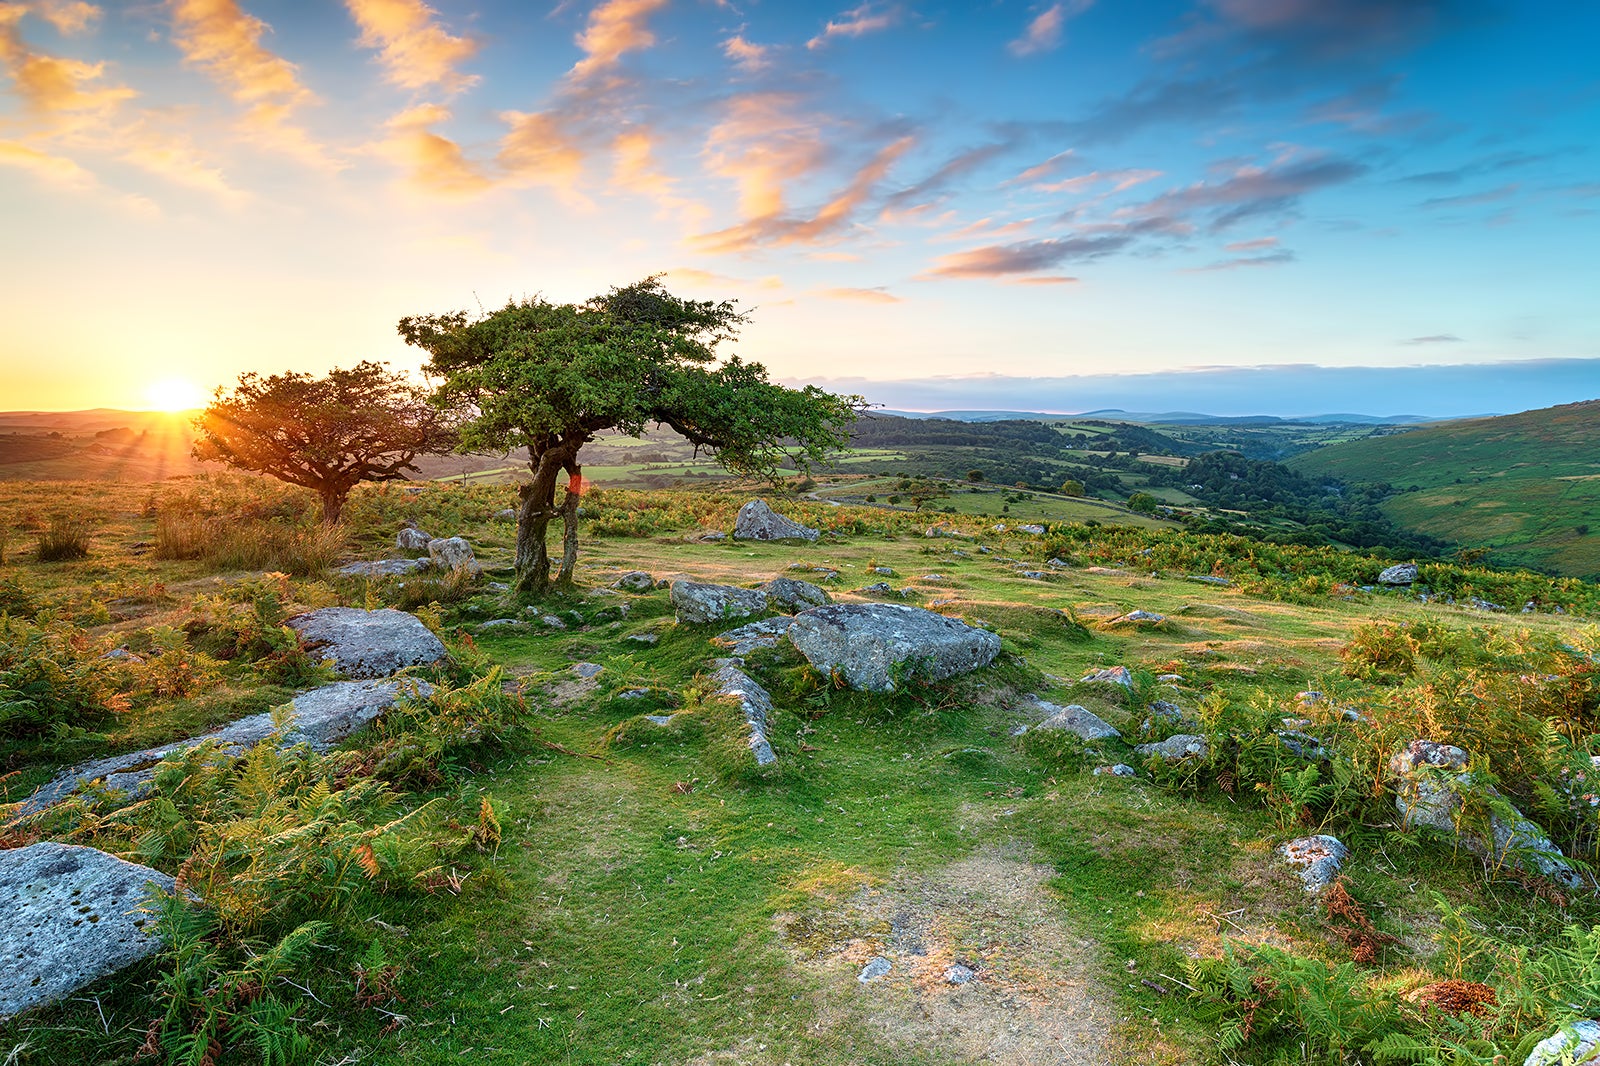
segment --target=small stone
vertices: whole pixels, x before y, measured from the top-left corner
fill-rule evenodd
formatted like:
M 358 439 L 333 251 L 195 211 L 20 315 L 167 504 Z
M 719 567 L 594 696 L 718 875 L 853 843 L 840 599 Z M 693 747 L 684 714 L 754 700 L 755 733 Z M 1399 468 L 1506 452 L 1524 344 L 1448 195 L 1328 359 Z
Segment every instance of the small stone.
M 415 527 L 408 526 L 399 530 L 396 537 L 396 547 L 403 551 L 426 551 L 429 543 L 433 538 L 427 533 Z
M 1178 684 L 1186 681 L 1183 675 L 1170 673 L 1157 676 L 1157 682 L 1168 684 Z
M 1137 745 L 1134 749 L 1134 753 L 1143 758 L 1158 756 L 1170 762 L 1192 757 L 1206 757 L 1209 749 L 1206 739 L 1202 736 L 1190 734 L 1177 734 L 1160 742 Z
M 1022 524 L 1015 527 L 1017 532 L 1032 535 L 1043 535 L 1045 532 L 1045 527 L 1038 524 Z
M 957 962 L 947 967 L 942 977 L 946 983 L 953 985 L 965 985 L 973 981 L 977 976 L 976 972 L 965 964 Z
M 1131 672 L 1127 667 L 1119 665 L 1114 667 L 1094 670 L 1080 679 L 1080 683 L 1092 683 L 1115 684 L 1120 685 L 1127 689 L 1131 690 L 1133 686 L 1133 680 Z
M 758 588 L 765 595 L 770 609 L 794 611 L 822 605 L 832 602 L 831 596 L 817 585 L 804 581 L 781 577 L 768 581 Z
M 427 546 L 430 562 L 433 567 L 442 571 L 453 572 L 465 570 L 475 572 L 481 569 L 475 559 L 470 545 L 464 538 L 458 537 L 432 539 Z
M 566 622 L 559 617 L 551 614 L 542 614 L 539 618 L 540 624 L 550 629 L 565 630 L 567 626 Z
M 600 675 L 604 669 L 601 665 L 587 662 L 579 662 L 571 665 L 569 670 L 581 679 L 591 679 Z
M 1187 579 L 1193 581 L 1223 587 L 1227 587 L 1231 586 L 1231 582 L 1228 578 L 1211 575 L 1187 575 Z
M 644 717 L 649 721 L 659 726 L 665 726 L 671 724 L 671 715 L 648 715 Z
M 659 640 L 659 635 L 652 633 L 641 633 L 630 635 L 624 639 L 629 641 L 649 646 L 657 644 Z
M 650 688 L 632 688 L 622 692 L 617 695 L 617 699 L 632 700 L 644 698 L 651 694 Z
M 518 513 L 516 509 L 507 507 L 495 513 L 495 520 L 500 522 L 513 523 L 517 521 Z
M 1140 609 L 1128 613 L 1114 620 L 1114 623 L 1149 624 L 1157 624 L 1166 621 L 1165 617 L 1159 614 Z
M 1019 571 L 1019 576 L 1027 579 L 1038 580 L 1045 580 L 1049 575 L 1045 572 L 1034 570 Z
M 655 580 L 651 574 L 643 571 L 631 571 L 624 574 L 613 583 L 615 587 L 637 592 L 646 592 L 652 590 L 655 586 Z
M 1280 846 L 1278 852 L 1288 862 L 1302 869 L 1296 870 L 1308 893 L 1318 893 L 1333 882 L 1350 850 L 1334 836 L 1321 834 L 1296 839 Z
M 1138 777 L 1138 771 L 1133 767 L 1126 764 L 1119 763 L 1114 765 L 1096 767 L 1092 772 L 1094 776 Z
M 892 966 L 891 961 L 882 956 L 874 956 L 867 963 L 860 973 L 857 978 L 860 983 L 867 983 L 882 978 L 891 972 Z
M 1042 730 L 1056 730 L 1070 732 L 1086 740 L 1099 740 L 1119 738 L 1121 732 L 1082 706 L 1070 705 L 1064 708 L 1035 698 L 1035 708 L 1047 716 L 1034 728 Z
M 497 618 L 482 623 L 477 626 L 478 631 L 507 627 L 520 627 L 526 624 L 522 620 L 510 618 Z

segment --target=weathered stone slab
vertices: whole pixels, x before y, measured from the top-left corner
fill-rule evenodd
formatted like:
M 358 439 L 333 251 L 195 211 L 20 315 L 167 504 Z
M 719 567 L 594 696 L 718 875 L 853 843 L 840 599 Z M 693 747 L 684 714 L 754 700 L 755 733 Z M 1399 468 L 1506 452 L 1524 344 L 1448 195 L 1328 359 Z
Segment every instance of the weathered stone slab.
M 836 604 L 811 609 L 798 614 L 788 632 L 789 639 L 816 669 L 826 674 L 840 673 L 853 689 L 890 693 L 900 679 L 941 680 L 989 665 L 999 653 L 1002 642 L 996 634 L 917 607 L 888 604 Z
M 360 561 L 349 563 L 336 568 L 335 573 L 344 576 L 363 576 L 367 577 L 390 576 L 402 576 L 427 568 L 430 564 L 428 559 L 391 559 Z
M 464 570 L 475 572 L 481 569 L 476 561 L 470 544 L 464 538 L 457 536 L 446 538 L 435 538 L 428 543 L 427 548 L 432 566 L 442 571 L 450 572 Z
M 820 532 L 778 514 L 763 499 L 752 499 L 742 506 L 736 519 L 733 535 L 735 539 L 767 541 L 792 539 L 815 540 L 820 536 Z
M 406 526 L 400 529 L 396 537 L 396 547 L 403 551 L 426 551 L 432 538 L 430 534 L 415 527 Z
M 679 580 L 672 582 L 670 596 L 678 622 L 693 624 L 709 624 L 748 617 L 765 612 L 767 608 L 767 598 L 765 592 L 740 587 Z
M 1203 736 L 1191 734 L 1177 734 L 1162 741 L 1138 745 L 1134 749 L 1134 753 L 1142 758 L 1157 756 L 1169 761 L 1174 761 L 1192 757 L 1205 757 L 1208 753 L 1208 744 Z
M 88 984 L 152 954 L 162 946 L 153 920 L 139 908 L 150 898 L 152 884 L 168 892 L 174 891 L 174 878 L 150 868 L 131 863 L 89 847 L 43 842 L 0 852 L 0 910 L 7 918 L 0 926 L 0 1018 L 7 1018 L 32 1007 L 58 1001 Z
M 1287 862 L 1299 868 L 1296 872 L 1308 893 L 1318 893 L 1328 886 L 1338 875 L 1341 867 L 1350 850 L 1334 836 L 1322 834 L 1294 839 L 1280 846 L 1278 852 Z
M 743 657 L 758 649 L 776 647 L 779 640 L 788 631 L 794 620 L 791 616 L 782 616 L 750 623 L 711 638 L 713 643 L 728 650 L 734 657 Z
M 643 571 L 631 571 L 624 574 L 612 583 L 616 587 L 638 592 L 647 592 L 653 589 L 655 585 L 655 580 L 651 574 Z
M 765 766 L 776 762 L 776 756 L 771 746 L 768 734 L 770 717 L 774 709 L 771 698 L 765 689 L 737 667 L 729 665 L 721 668 L 712 677 L 718 683 L 717 695 L 730 698 L 737 702 L 750 730 L 748 744 L 758 765 Z
M 373 679 L 389 676 L 407 667 L 433 664 L 447 657 L 443 643 L 413 615 L 390 608 L 371 611 L 348 607 L 328 607 L 287 619 L 285 624 L 296 631 L 311 650 L 333 660 L 336 669 L 352 679 Z
M 1043 700 L 1034 700 L 1035 709 L 1047 716 L 1034 728 L 1042 730 L 1059 730 L 1073 733 L 1082 738 L 1089 741 L 1117 738 L 1121 735 L 1117 729 L 1084 707 L 1075 704 L 1062 707 Z
M 1409 586 L 1415 583 L 1419 576 L 1419 567 L 1413 563 L 1406 563 L 1392 566 L 1385 569 L 1379 574 L 1377 580 L 1379 584 L 1390 586 Z
M 1127 667 L 1119 665 L 1113 667 L 1093 670 L 1080 679 L 1080 683 L 1096 683 L 1115 684 L 1131 690 L 1133 686 L 1133 678 L 1131 672 Z
M 822 588 L 812 583 L 800 580 L 780 577 L 769 581 L 759 587 L 766 596 L 768 606 L 775 610 L 791 611 L 804 610 L 811 607 L 824 605 L 832 602 L 831 596 Z

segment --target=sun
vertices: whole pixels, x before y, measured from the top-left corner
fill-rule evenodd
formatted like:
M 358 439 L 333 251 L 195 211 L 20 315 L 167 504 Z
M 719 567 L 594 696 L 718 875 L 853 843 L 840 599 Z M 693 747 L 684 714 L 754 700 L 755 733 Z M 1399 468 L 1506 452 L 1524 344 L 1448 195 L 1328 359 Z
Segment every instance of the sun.
M 203 407 L 206 402 L 205 393 L 189 379 L 170 378 L 154 382 L 145 389 L 145 398 L 155 410 L 173 412 Z

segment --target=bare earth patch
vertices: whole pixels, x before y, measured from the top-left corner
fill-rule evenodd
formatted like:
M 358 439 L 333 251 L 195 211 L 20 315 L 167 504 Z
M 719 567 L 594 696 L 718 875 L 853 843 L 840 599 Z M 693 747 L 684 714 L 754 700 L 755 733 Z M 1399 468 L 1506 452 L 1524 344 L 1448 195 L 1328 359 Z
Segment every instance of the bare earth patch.
M 822 980 L 818 1025 L 843 1025 L 872 1034 L 889 1047 L 956 1062 L 1001 1062 L 1017 1066 L 1099 1064 L 1115 1061 L 1109 1046 L 1115 1022 L 1111 994 L 1093 974 L 1094 943 L 1076 934 L 1061 919 L 1061 907 L 1045 884 L 1055 873 L 1049 866 L 1033 863 L 1021 848 L 989 846 L 965 860 L 921 874 L 902 874 L 885 883 L 863 887 L 844 898 L 817 896 L 818 911 L 778 915 L 779 926 L 803 965 Z M 890 972 L 865 983 L 857 979 L 870 959 L 888 959 Z M 946 975 L 957 965 L 973 973 L 965 984 L 950 983 Z

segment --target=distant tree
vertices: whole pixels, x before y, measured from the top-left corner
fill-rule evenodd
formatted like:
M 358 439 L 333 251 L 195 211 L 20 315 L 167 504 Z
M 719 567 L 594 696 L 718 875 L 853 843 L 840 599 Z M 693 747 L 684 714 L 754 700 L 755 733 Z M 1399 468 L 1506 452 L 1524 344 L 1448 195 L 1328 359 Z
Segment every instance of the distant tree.
M 972 469 L 967 472 L 967 480 L 974 482 L 982 482 L 985 478 L 984 471 L 977 469 Z
M 521 486 L 515 561 L 518 590 L 542 594 L 550 584 L 550 555 L 545 541 L 550 521 L 559 514 L 564 522 L 563 553 L 557 581 L 570 582 L 577 558 L 577 511 L 583 488 L 579 451 L 597 432 L 613 430 L 639 437 L 649 423 L 668 425 L 734 473 L 775 479 L 785 459 L 804 471 L 829 451 L 844 447 L 861 398 L 836 396 L 813 386 L 795 390 L 769 382 L 763 366 L 717 355 L 718 345 L 733 339 L 748 317 L 728 302 L 691 301 L 671 295 L 654 276 L 577 304 L 553 304 L 539 297 L 508 303 L 503 309 L 474 318 L 462 312 L 402 318 L 400 336 L 429 353 L 428 371 L 443 378 L 435 402 L 463 412 L 462 448 L 527 449 L 532 481 Z M 554 503 L 561 473 L 568 477 L 561 506 Z
M 1155 512 L 1158 502 L 1154 496 L 1145 492 L 1135 492 L 1127 499 L 1127 507 L 1136 513 L 1150 514 Z
M 193 422 L 199 434 L 192 451 L 199 460 L 221 462 L 307 488 L 320 496 L 324 523 L 336 524 L 349 493 L 362 481 L 406 480 L 418 455 L 450 452 L 457 439 L 450 417 L 429 402 L 428 390 L 378 362 L 362 362 L 350 370 L 334 369 L 324 377 L 292 372 L 264 377 L 254 373 L 243 374 L 231 395 L 219 388 L 212 401 Z
M 1083 482 L 1075 479 L 1068 479 L 1061 484 L 1060 489 L 1061 494 L 1076 497 L 1080 497 L 1084 495 L 1085 489 Z

